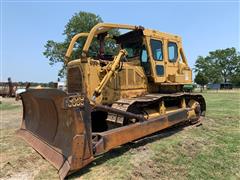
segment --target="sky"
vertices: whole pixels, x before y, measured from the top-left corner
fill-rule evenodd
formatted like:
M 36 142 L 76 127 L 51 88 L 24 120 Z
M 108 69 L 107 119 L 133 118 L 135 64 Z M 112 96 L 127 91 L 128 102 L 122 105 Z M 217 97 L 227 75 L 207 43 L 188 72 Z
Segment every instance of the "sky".
M 205 56 L 212 50 L 234 47 L 239 51 L 240 47 L 240 24 L 239 20 L 240 16 L 240 3 L 237 1 L 173 1 L 131 1 L 83 1 L 79 2 L 75 1 L 26 1 L 1 0 L 1 81 L 7 81 L 8 76 L 14 81 L 48 82 L 57 80 L 57 74 L 62 64 L 57 64 L 50 67 L 48 59 L 43 54 L 44 46 L 48 40 L 52 40 L 62 42 L 66 37 L 62 34 L 65 26 L 69 20 L 76 12 L 83 11 L 94 13 L 100 16 L 104 22 L 119 23 L 144 26 L 146 28 L 155 29 L 164 32 L 180 35 L 183 41 L 183 47 L 190 66 L 192 69 L 198 56 Z

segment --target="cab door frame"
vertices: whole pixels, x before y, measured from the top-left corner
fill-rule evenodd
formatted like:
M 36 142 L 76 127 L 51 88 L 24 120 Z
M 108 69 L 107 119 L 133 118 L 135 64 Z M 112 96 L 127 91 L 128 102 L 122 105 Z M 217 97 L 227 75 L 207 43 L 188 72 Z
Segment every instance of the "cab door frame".
M 147 47 L 146 47 L 149 54 L 149 61 L 151 65 L 151 71 L 152 71 L 151 75 L 154 80 L 155 83 L 161 83 L 166 81 L 166 71 L 165 67 L 166 57 L 164 49 L 164 39 L 162 37 L 150 36 L 146 36 Z M 162 44 L 162 60 L 155 60 L 152 51 L 151 40 L 153 40 L 160 41 Z M 157 68 L 159 67 L 163 69 L 163 74 L 161 75 L 160 76 L 157 72 Z
M 180 50 L 181 44 L 180 46 L 180 41 L 177 39 L 173 38 L 169 38 L 165 40 L 165 46 L 164 46 L 166 57 L 166 68 L 165 66 L 166 72 L 166 76 L 172 75 L 176 74 L 177 71 L 179 66 L 179 62 L 181 57 Z M 169 43 L 175 43 L 177 48 L 176 53 L 177 51 L 177 58 L 173 61 L 172 62 L 169 58 Z

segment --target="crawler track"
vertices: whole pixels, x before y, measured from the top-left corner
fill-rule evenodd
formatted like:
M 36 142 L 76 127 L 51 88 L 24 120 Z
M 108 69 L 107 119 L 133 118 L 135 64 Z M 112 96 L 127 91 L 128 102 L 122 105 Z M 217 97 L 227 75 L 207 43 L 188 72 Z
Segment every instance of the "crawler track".
M 194 100 L 198 102 L 200 104 L 201 112 L 201 116 L 205 115 L 206 108 L 206 104 L 204 99 L 202 95 L 201 94 L 189 93 L 176 93 L 174 94 L 149 94 L 145 96 L 138 97 L 129 99 L 121 99 L 115 102 L 112 106 L 112 108 L 118 109 L 122 111 L 135 113 L 136 114 L 146 114 L 145 110 L 143 109 L 149 109 L 154 108 L 160 104 L 158 103 L 164 102 L 166 105 L 170 107 L 174 105 L 178 105 L 180 110 L 180 106 L 179 104 L 180 100 L 184 98 L 187 106 L 190 101 L 190 100 Z M 108 113 L 107 120 L 108 122 L 116 125 L 117 126 L 121 126 L 125 125 L 129 123 L 125 117 L 117 115 L 113 113 Z

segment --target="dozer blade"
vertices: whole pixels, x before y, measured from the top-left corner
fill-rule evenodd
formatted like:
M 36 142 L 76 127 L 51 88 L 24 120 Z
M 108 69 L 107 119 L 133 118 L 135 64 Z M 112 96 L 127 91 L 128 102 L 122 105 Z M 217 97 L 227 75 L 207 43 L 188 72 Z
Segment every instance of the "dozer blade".
M 31 89 L 21 94 L 23 106 L 23 118 L 21 127 L 17 134 L 21 136 L 26 141 L 38 152 L 58 169 L 59 175 L 61 179 L 88 164 L 93 160 L 91 136 L 91 130 L 90 111 L 91 113 L 89 102 L 86 98 L 82 98 L 82 107 L 71 107 L 66 105 L 69 99 L 66 93 L 62 91 L 54 89 Z

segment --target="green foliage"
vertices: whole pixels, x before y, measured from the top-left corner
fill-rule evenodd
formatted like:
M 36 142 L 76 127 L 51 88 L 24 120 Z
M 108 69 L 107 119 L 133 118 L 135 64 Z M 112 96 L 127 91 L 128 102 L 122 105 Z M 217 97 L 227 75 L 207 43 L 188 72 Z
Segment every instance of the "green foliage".
M 196 73 L 200 73 L 205 76 L 209 78 L 209 82 L 216 83 L 225 82 L 229 81 L 235 84 L 240 82 L 240 69 L 240 56 L 239 52 L 237 52 L 235 48 L 228 48 L 226 49 L 222 49 L 209 52 L 209 55 L 205 57 L 199 56 L 196 61 L 195 66 L 195 71 Z
M 231 77 L 231 81 L 235 86 L 240 87 L 240 72 L 238 72 L 238 73 L 234 75 Z
M 230 81 L 237 86 L 240 87 L 240 59 L 238 55 L 238 58 L 235 59 L 236 67 L 235 71 L 234 72 L 230 78 Z
M 196 61 L 195 65 L 195 69 L 193 70 L 197 73 L 200 73 L 205 76 L 208 77 L 210 82 L 215 82 L 213 83 L 221 82 L 221 77 L 217 68 L 216 69 L 216 64 L 211 60 L 207 57 L 205 57 L 199 56 Z
M 72 37 L 77 34 L 83 32 L 89 32 L 92 27 L 97 24 L 103 21 L 102 20 L 99 16 L 98 16 L 94 14 L 85 12 L 78 12 L 80 13 L 75 13 L 66 25 L 63 33 L 66 37 L 64 41 L 65 42 L 56 42 L 52 40 L 48 40 L 44 47 L 45 47 L 45 51 L 43 53 L 49 60 L 49 65 L 53 65 L 56 63 L 63 63 L 64 61 L 64 57 Z M 80 56 L 85 40 L 86 39 L 79 39 L 75 45 L 75 49 L 72 54 L 72 58 L 76 59 L 76 58 Z M 63 67 L 59 72 L 59 76 L 62 77 L 65 75 L 65 70 L 64 72 L 65 67 L 63 65 Z
M 64 61 L 64 57 L 67 50 L 69 44 L 73 36 L 79 33 L 84 32 L 89 32 L 92 28 L 94 26 L 99 23 L 103 22 L 103 21 L 100 16 L 96 15 L 92 13 L 84 12 L 80 11 L 79 13 L 75 13 L 72 17 L 68 22 L 65 27 L 63 34 L 66 38 L 63 42 L 57 42 L 52 40 L 48 40 L 44 47 L 45 47 L 45 51 L 43 52 L 44 56 L 48 58 L 49 59 L 49 63 L 50 65 L 54 65 L 56 63 L 62 63 L 62 65 Z M 80 57 L 86 38 L 80 38 L 76 43 L 70 59 L 77 59 Z M 105 49 L 106 53 L 110 53 L 111 54 L 115 53 L 116 46 L 115 48 L 113 41 L 114 40 L 107 40 L 105 44 Z M 97 51 L 98 53 L 98 47 L 99 47 L 98 43 L 96 39 L 94 39 L 90 47 L 89 51 L 89 55 L 95 56 Z M 65 75 L 65 68 L 64 64 L 58 73 L 59 77 L 64 77 Z M 119 31 L 117 30 L 113 30 L 109 32 L 109 34 L 114 35 L 119 35 Z
M 195 78 L 195 82 L 200 85 L 203 86 L 207 84 L 208 83 L 208 79 L 203 73 L 199 72 L 196 76 Z

